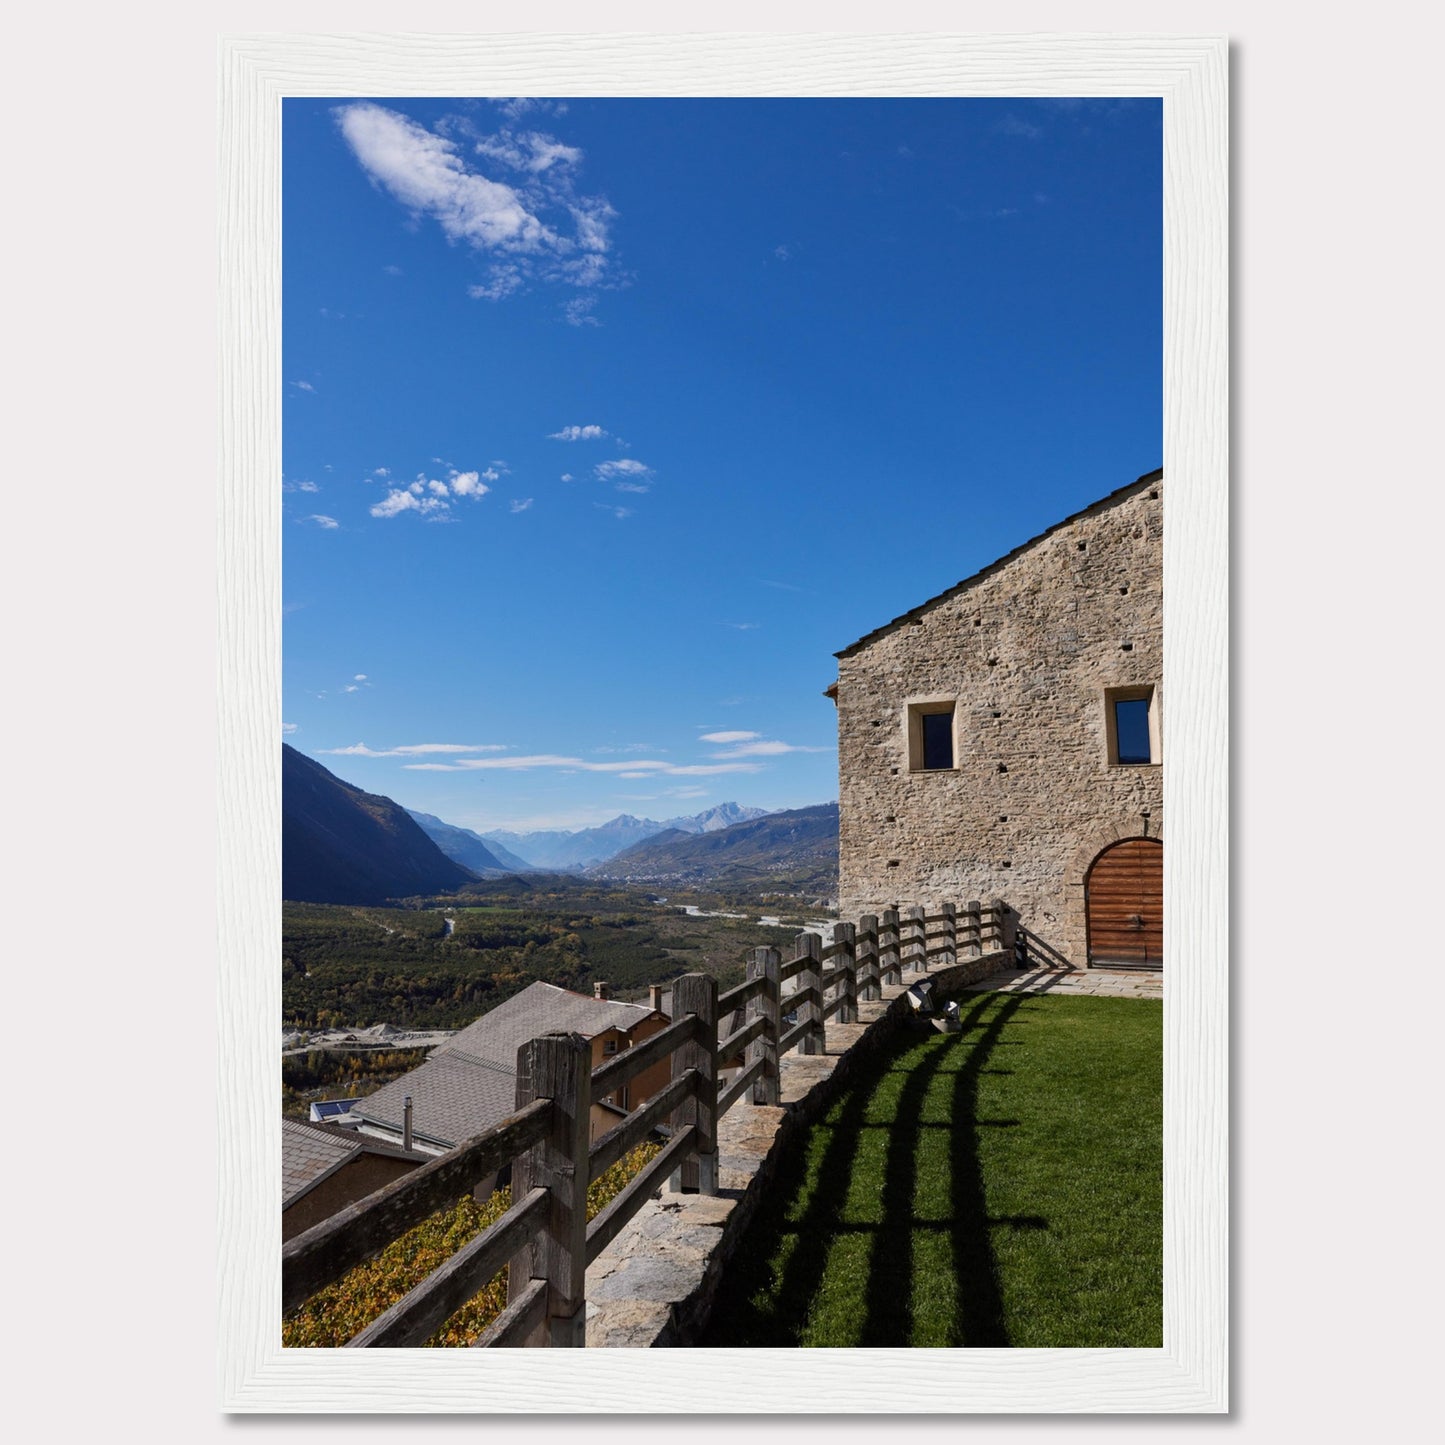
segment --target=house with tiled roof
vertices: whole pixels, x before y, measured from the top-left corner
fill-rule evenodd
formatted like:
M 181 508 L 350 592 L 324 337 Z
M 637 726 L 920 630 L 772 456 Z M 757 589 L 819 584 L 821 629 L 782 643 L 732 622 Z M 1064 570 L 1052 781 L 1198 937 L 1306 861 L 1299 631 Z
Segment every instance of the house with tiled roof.
M 282 1223 L 283 1242 L 426 1162 L 427 1155 L 349 1130 L 283 1118 L 282 1125 Z
M 609 999 L 603 983 L 591 997 L 537 981 L 470 1024 L 432 1052 L 422 1065 L 352 1105 L 347 1118 L 362 1134 L 395 1142 L 408 1138 L 413 1148 L 434 1156 L 442 1154 L 496 1125 L 515 1110 L 517 1052 L 524 1043 L 555 1030 L 577 1033 L 592 1041 L 593 1066 L 666 1028 L 669 1019 L 657 1008 Z M 619 1096 L 593 1101 L 592 1134 L 594 1138 L 616 1124 L 633 1100 L 641 1101 L 668 1083 L 670 1065 L 666 1060 L 639 1075 Z

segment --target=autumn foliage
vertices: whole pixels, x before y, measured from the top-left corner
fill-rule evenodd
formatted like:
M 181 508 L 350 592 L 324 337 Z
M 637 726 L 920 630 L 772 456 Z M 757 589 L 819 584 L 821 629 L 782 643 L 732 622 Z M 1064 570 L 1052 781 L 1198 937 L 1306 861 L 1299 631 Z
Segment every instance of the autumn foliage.
M 511 1189 L 503 1186 L 480 1204 L 469 1194 L 401 1236 L 373 1260 L 359 1266 L 313 1296 L 282 1322 L 282 1342 L 284 1347 L 337 1347 L 350 1339 L 511 1208 Z M 426 1342 L 427 1346 L 469 1346 L 506 1305 L 507 1272 L 505 1268 Z M 658 1152 L 660 1146 L 649 1143 L 639 1146 L 599 1177 L 588 1189 L 588 1219 L 597 1215 Z

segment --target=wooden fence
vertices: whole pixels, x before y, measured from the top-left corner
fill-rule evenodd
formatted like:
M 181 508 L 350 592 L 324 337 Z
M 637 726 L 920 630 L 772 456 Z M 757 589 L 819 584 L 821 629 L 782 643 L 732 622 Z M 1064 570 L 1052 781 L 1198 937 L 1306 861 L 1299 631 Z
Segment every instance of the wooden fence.
M 509 1265 L 508 1305 L 474 1343 L 481 1347 L 522 1346 L 581 1347 L 585 1342 L 585 1270 L 666 1180 L 674 1190 L 718 1191 L 717 1122 L 741 1098 L 766 1106 L 779 1104 L 779 1059 L 788 1052 L 823 1054 L 825 1021 L 856 1022 L 858 1000 L 881 1000 L 884 985 L 906 985 L 910 974 L 995 952 L 1004 945 L 1007 909 L 995 900 L 956 907 L 892 909 L 834 925 L 832 943 L 805 931 L 786 962 L 775 947 L 751 951 L 743 984 L 720 994 L 711 975 L 688 974 L 673 982 L 672 1024 L 647 1040 L 591 1069 L 591 1043 L 579 1034 L 550 1033 L 522 1045 L 517 1056 L 516 1111 L 500 1124 L 290 1240 L 283 1248 L 283 1312 L 287 1312 L 503 1167 L 512 1165 L 512 1205 L 506 1213 L 347 1343 L 347 1348 L 418 1346 Z M 613 1093 L 666 1057 L 671 1059 L 671 1081 L 589 1146 L 590 1101 Z M 665 1147 L 589 1224 L 586 1218 L 587 1189 L 592 1182 L 660 1127 L 671 1131 Z M 733 1066 L 741 1070 L 721 1092 L 718 1075 Z

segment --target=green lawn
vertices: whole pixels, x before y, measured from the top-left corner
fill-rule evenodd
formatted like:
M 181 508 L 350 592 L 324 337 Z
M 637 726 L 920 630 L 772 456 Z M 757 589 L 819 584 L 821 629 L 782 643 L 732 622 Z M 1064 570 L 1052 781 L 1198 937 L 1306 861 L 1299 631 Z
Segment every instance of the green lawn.
M 718 1346 L 1160 1346 L 1162 1342 L 1162 1194 L 1161 1167 L 1162 1006 L 1155 1000 L 991 994 L 964 997 L 961 1035 L 904 1035 L 859 1074 L 789 1157 L 725 1276 L 703 1344 Z

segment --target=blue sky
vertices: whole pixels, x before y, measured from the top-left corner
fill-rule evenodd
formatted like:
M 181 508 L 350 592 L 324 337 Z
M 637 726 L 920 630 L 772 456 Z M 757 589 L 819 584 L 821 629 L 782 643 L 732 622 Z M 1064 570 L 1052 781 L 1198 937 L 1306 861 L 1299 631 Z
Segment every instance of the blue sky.
M 283 716 L 286 739 L 352 783 L 474 829 L 586 826 L 625 812 L 665 819 L 731 800 L 776 809 L 837 798 L 832 653 L 1161 461 L 1161 109 L 1155 100 L 380 100 L 284 102 Z

